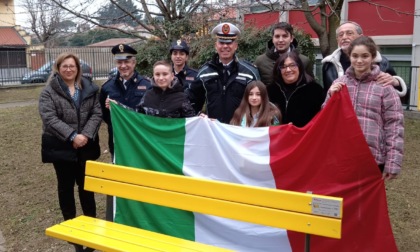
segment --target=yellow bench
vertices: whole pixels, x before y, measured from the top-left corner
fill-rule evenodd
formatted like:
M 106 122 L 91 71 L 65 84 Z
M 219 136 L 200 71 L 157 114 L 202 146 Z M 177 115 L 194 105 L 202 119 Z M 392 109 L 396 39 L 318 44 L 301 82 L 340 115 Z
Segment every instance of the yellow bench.
M 85 189 L 90 191 L 189 211 L 212 215 L 274 227 L 306 233 L 305 251 L 309 251 L 309 234 L 341 239 L 342 198 L 264 188 L 188 177 L 121 166 L 98 162 L 88 161 L 86 166 Z M 46 234 L 56 238 L 104 251 L 231 251 L 229 250 L 169 236 L 124 225 L 84 216 L 80 216 L 45 229 Z M 324 202 L 327 209 L 332 205 L 337 207 L 333 211 L 323 208 Z

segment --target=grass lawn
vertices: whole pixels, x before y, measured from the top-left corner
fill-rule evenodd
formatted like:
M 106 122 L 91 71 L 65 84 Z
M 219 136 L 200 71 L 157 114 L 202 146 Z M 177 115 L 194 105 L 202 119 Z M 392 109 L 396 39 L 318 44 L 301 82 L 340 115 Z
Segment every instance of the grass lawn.
M 37 101 L 33 105 L 22 107 L 0 108 L 0 203 L 0 252 L 4 246 L 9 251 L 72 251 L 72 247 L 65 242 L 47 237 L 44 233 L 45 229 L 62 220 L 57 198 L 55 173 L 51 164 L 42 164 L 40 154 L 41 122 L 38 112 Z M 400 251 L 409 252 L 419 252 L 420 244 L 419 240 L 420 234 L 420 177 L 420 120 L 406 119 L 405 124 L 405 150 L 403 171 L 399 178 L 386 183 L 387 194 L 390 217 L 396 241 Z M 29 87 L 20 89 L 0 89 L 0 104 L 9 102 L 37 100 L 42 87 Z M 107 137 L 106 126 L 102 125 L 100 133 L 102 153 L 100 161 L 108 162 L 111 156 L 107 152 Z M 97 195 L 98 217 L 104 218 L 105 196 Z M 4 239 L 4 244 L 2 244 L 2 235 Z

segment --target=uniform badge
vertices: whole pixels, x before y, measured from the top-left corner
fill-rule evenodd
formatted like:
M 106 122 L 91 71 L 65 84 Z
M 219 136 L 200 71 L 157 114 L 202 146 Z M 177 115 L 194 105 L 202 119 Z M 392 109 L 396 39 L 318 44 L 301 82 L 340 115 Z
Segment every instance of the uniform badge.
M 138 86 L 137 89 L 140 90 L 145 90 L 148 88 L 145 86 Z
M 181 44 L 181 40 L 177 40 L 177 42 L 176 42 L 179 47 Z
M 222 26 L 222 30 L 223 34 L 229 34 L 230 32 L 230 28 L 229 24 L 225 24 Z
M 193 81 L 194 79 L 194 77 L 186 77 L 186 80 Z
M 119 48 L 120 52 L 123 53 L 124 51 L 124 45 L 122 44 L 120 44 L 118 48 Z

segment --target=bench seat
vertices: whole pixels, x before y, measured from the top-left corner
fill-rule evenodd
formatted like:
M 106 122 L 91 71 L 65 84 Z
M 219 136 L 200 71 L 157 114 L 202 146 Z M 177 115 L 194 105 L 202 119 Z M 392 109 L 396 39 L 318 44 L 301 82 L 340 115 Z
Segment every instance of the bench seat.
M 145 230 L 103 220 L 85 216 L 80 216 L 76 218 L 62 222 L 47 229 L 46 234 L 52 237 L 104 251 L 158 251 L 173 251 L 194 252 L 198 251 L 221 252 L 226 252 L 231 250 L 216 247 L 186 240 Z
M 305 251 L 309 251 L 310 242 L 309 238 L 310 234 L 339 239 L 341 238 L 342 213 L 343 202 L 342 198 L 272 189 L 177 175 L 92 161 L 88 161 L 86 166 L 85 189 L 90 191 L 163 206 L 263 225 L 305 233 Z M 47 229 L 45 234 L 59 239 L 104 251 L 219 251 L 232 251 L 230 250 L 178 238 L 124 225 L 84 216 L 80 216 L 74 219 L 63 222 Z

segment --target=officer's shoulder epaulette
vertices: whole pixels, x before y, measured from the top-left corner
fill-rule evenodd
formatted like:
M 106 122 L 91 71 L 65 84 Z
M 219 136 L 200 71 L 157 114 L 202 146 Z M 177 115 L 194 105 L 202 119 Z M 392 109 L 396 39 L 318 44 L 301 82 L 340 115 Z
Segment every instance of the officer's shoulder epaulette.
M 103 87 L 110 85 L 110 83 L 114 83 L 116 79 L 115 75 L 114 77 L 110 78 L 102 84 L 102 88 Z
M 196 74 L 198 73 L 198 70 L 197 70 L 193 68 L 190 68 L 189 66 L 188 71 L 192 72 Z
M 239 59 L 239 62 L 255 68 L 257 68 L 257 66 L 251 62 L 245 59 Z

